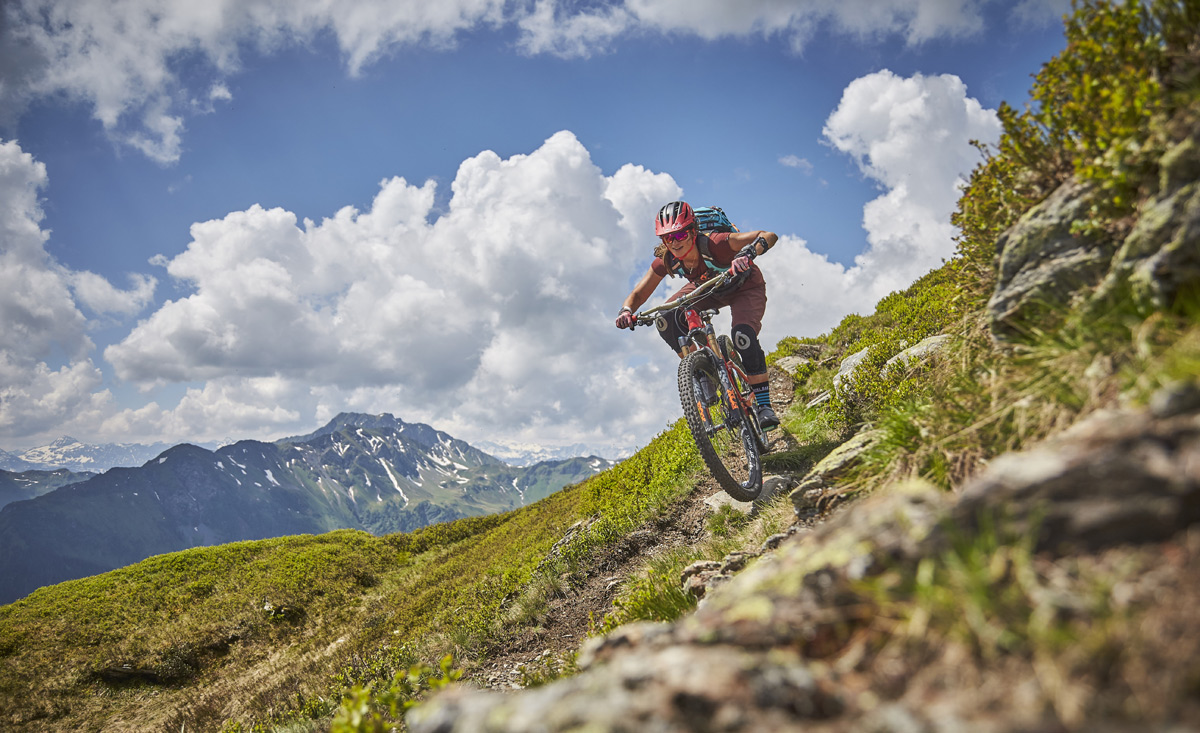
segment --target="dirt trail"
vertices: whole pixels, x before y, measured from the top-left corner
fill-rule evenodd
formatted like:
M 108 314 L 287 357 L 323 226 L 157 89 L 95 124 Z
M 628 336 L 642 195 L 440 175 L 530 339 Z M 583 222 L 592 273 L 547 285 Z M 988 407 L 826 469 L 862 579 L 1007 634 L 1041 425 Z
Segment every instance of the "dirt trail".
M 515 689 L 522 686 L 522 668 L 536 673 L 576 652 L 589 633 L 593 623 L 599 624 L 612 609 L 614 600 L 627 580 L 652 557 L 679 547 L 697 545 L 705 535 L 707 518 L 713 511 L 704 501 L 722 490 L 707 473 L 701 473 L 695 486 L 661 517 L 651 520 L 613 545 L 600 550 L 584 573 L 563 595 L 552 600 L 536 626 L 525 629 L 499 649 L 493 650 L 482 665 L 468 672 L 464 679 L 477 686 L 492 689 Z M 772 400 L 781 414 L 791 404 L 793 384 L 789 376 L 778 370 L 771 369 Z M 774 451 L 794 449 L 795 439 L 781 429 L 775 440 Z
M 613 545 L 601 549 L 593 559 L 584 576 L 563 595 L 552 600 L 536 626 L 524 629 L 501 649 L 493 652 L 486 663 L 469 673 L 466 678 L 478 686 L 494 689 L 513 689 L 522 686 L 522 666 L 534 672 L 568 656 L 587 638 L 592 622 L 599 624 L 609 611 L 623 584 L 653 556 L 675 548 L 697 544 L 704 536 L 706 518 L 712 511 L 703 501 L 721 489 L 709 478 L 705 476 L 694 489 L 683 497 L 663 516 L 644 525 Z

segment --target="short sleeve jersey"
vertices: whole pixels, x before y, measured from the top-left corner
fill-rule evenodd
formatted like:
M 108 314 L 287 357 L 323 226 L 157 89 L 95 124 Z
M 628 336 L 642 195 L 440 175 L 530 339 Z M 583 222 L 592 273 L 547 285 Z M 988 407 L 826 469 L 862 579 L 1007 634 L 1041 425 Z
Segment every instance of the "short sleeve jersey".
M 728 241 L 730 233 L 722 232 L 706 235 L 702 234 L 698 235 L 696 245 L 702 249 L 700 240 L 705 237 L 708 241 L 708 251 L 713 264 L 722 271 L 728 268 L 738 253 L 733 250 Z M 661 277 L 671 274 L 679 274 L 680 270 L 672 270 L 672 266 L 679 262 L 668 252 L 662 257 L 656 257 L 651 265 L 653 272 Z M 709 263 L 702 257 L 700 263 L 696 268 L 684 272 L 685 278 L 694 283 L 700 283 L 715 274 Z

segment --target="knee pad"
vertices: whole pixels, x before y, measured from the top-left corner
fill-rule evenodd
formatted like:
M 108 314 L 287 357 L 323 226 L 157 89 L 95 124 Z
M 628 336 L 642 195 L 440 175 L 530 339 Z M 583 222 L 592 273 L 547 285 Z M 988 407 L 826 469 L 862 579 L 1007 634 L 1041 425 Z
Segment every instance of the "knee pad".
M 732 340 L 735 348 L 741 358 L 742 363 L 748 374 L 753 375 L 765 373 L 767 369 L 766 365 L 765 356 L 756 333 L 750 326 L 743 324 L 734 327 L 732 331 Z
M 679 349 L 679 338 L 687 333 L 686 329 L 680 326 L 675 312 L 659 316 L 654 323 L 660 336 L 668 345 L 673 350 Z

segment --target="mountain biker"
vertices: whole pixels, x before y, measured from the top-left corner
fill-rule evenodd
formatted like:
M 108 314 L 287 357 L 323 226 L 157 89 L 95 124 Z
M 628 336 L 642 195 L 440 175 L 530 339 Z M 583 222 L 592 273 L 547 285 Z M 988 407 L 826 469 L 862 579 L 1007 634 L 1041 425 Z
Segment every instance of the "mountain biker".
M 697 309 L 719 309 L 728 305 L 732 318 L 732 340 L 746 370 L 748 382 L 754 392 L 759 423 L 763 429 L 775 428 L 780 424 L 771 404 L 765 355 L 758 338 L 767 299 L 765 281 L 753 259 L 774 246 L 778 239 L 777 233 L 764 231 L 699 234 L 692 208 L 684 201 L 674 201 L 662 207 L 655 220 L 655 231 L 661 242 L 655 250 L 655 258 L 641 279 L 624 301 L 615 323 L 618 328 L 631 328 L 635 323 L 634 312 L 651 296 L 666 275 L 683 275 L 689 282 L 670 297 L 668 303 L 693 291 L 699 284 L 728 270 L 738 276 L 731 285 L 722 286 L 696 304 Z M 676 311 L 657 321 L 660 335 L 673 350 L 679 351 L 679 339 L 688 333 L 682 312 Z

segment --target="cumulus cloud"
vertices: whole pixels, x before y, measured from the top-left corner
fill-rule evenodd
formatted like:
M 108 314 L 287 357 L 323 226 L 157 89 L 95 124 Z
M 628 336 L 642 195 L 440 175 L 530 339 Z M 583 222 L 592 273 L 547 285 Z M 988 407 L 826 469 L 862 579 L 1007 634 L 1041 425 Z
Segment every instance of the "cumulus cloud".
M 71 296 L 67 273 L 53 262 L 43 247 L 48 235 L 40 227 L 43 214 L 37 201 L 37 191 L 48 183 L 45 166 L 23 151 L 15 141 L 0 142 L 0 324 L 0 347 L 12 362 L 30 364 L 44 358 L 55 348 L 74 358 L 84 356 L 92 346 L 85 333 L 86 320 Z
M 14 141 L 0 142 L 0 435 L 14 436 L 30 434 L 77 419 L 90 420 L 110 406 L 111 396 L 101 388 L 101 373 L 88 356 L 94 345 L 87 335 L 88 321 L 76 302 L 76 296 L 95 312 L 133 313 L 149 300 L 154 280 L 135 276 L 130 291 L 121 291 L 92 273 L 73 273 L 55 262 L 44 249 L 48 234 L 40 227 L 43 216 L 36 194 L 47 182 L 46 169 Z
M 784 37 L 798 53 L 817 30 L 863 38 L 899 36 L 912 45 L 940 37 L 963 37 L 983 31 L 983 6 L 1000 0 L 810 0 L 804 3 L 782 3 L 777 0 L 630 0 L 602 4 L 540 0 L 530 3 L 507 3 L 503 0 L 448 0 L 398 3 L 391 0 L 211 0 L 202 4 L 145 0 L 100 1 L 14 0 L 4 5 L 0 31 L 0 123 L 10 125 L 31 100 L 59 96 L 84 103 L 116 144 L 132 148 L 165 165 L 180 159 L 189 115 L 211 113 L 215 104 L 233 98 L 225 80 L 240 70 L 240 50 L 251 49 L 268 54 L 288 45 L 308 43 L 325 34 L 335 39 L 351 76 L 379 58 L 407 45 L 451 46 L 460 33 L 483 27 L 516 26 L 519 46 L 525 53 L 578 57 L 605 50 L 616 40 L 636 33 L 696 36 L 708 40 L 726 37 Z M 1023 0 L 1012 15 L 1025 24 L 1043 19 L 1045 3 Z M 1068 0 L 1051 0 L 1056 9 Z
M 801 52 L 818 29 L 866 39 L 897 35 L 913 46 L 938 37 L 962 37 L 980 33 L 984 28 L 983 6 L 999 0 L 812 0 L 802 3 L 782 3 L 775 0 L 742 0 L 734 4 L 725 0 L 626 0 L 622 3 L 577 8 L 579 4 L 550 0 L 538 0 L 533 11 L 519 21 L 522 48 L 530 53 L 550 53 L 565 56 L 583 56 L 606 49 L 614 40 L 637 31 L 690 35 L 709 40 L 725 37 L 778 36 L 786 38 L 795 51 Z
M 868 245 L 848 268 L 808 249 L 804 240 L 786 236 L 763 263 L 775 282 L 787 283 L 788 297 L 772 299 L 764 324 L 763 341 L 769 345 L 786 335 L 816 335 L 835 325 L 847 313 L 870 313 L 881 296 L 904 288 L 954 254 L 954 232 L 950 219 L 966 177 L 979 158 L 971 139 L 995 143 L 1002 129 L 994 111 L 982 109 L 959 78 L 951 75 L 900 77 L 886 70 L 854 80 L 844 91 L 840 103 L 826 121 L 823 134 L 830 145 L 853 158 L 864 175 L 878 184 L 882 195 L 864 205 L 863 224 Z
M 1002 128 L 993 110 L 984 110 L 976 99 L 969 97 L 962 81 L 954 75 L 899 77 L 886 70 L 854 80 L 844 91 L 838 107 L 826 122 L 823 133 L 831 145 L 854 158 L 864 175 L 878 182 L 886 193 L 865 205 L 863 225 L 868 234 L 869 248 L 856 258 L 856 265 L 877 274 L 874 280 L 889 291 L 904 286 L 953 253 L 953 230 L 949 222 L 966 176 L 978 160 L 978 152 L 968 141 L 997 142 Z
M 136 315 L 152 303 L 157 280 L 150 276 L 142 274 L 131 274 L 128 278 L 131 287 L 127 290 L 121 290 L 112 285 L 107 279 L 93 272 L 71 272 L 68 278 L 75 296 L 78 302 L 97 314 L 113 313 L 127 315 Z
M 258 423 L 292 430 L 299 416 L 351 408 L 397 412 L 473 435 L 527 437 L 565 431 L 576 434 L 619 432 L 632 443 L 663 427 L 678 408 L 650 375 L 674 365 L 651 357 L 662 348 L 654 334 L 617 332 L 611 321 L 636 269 L 648 262 L 653 242 L 646 229 L 660 203 L 680 195 L 672 178 L 630 164 L 605 177 L 573 134 L 561 131 L 531 153 L 504 159 L 487 150 L 460 164 L 446 212 L 431 221 L 436 184 L 413 185 L 401 178 L 385 180 L 367 212 L 348 207 L 320 222 L 299 222 L 290 211 L 255 207 L 191 227 L 192 240 L 183 254 L 154 260 L 191 293 L 165 303 L 104 354 L 120 378 L 139 383 L 206 382 L 168 415 L 145 415 L 166 424 L 186 412 L 207 426 Z M 663 363 L 636 371 L 627 366 L 631 360 Z

